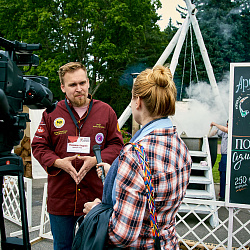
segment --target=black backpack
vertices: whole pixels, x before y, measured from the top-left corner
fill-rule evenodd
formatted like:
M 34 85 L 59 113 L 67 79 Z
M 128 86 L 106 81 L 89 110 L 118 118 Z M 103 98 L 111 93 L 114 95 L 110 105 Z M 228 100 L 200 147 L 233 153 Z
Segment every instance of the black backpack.
M 100 203 L 93 208 L 86 216 L 81 223 L 75 235 L 72 246 L 72 250 L 97 250 L 106 249 L 108 234 L 107 235 L 108 229 L 109 219 L 113 211 L 113 207 L 114 206 Z M 78 221 L 83 218 L 81 216 Z M 76 225 L 74 230 L 76 230 Z

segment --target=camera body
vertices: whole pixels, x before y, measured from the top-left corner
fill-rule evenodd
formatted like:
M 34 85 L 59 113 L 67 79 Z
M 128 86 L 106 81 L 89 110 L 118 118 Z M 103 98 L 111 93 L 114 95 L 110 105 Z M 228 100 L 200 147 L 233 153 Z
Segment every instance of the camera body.
M 41 44 L 28 44 L 15 41 L 9 41 L 0 37 L 0 46 L 4 47 L 6 51 L 0 50 L 0 156 L 7 154 L 12 150 L 13 146 L 18 145 L 23 136 L 24 132 L 23 132 L 26 127 L 26 122 L 29 122 L 29 115 L 25 113 L 22 113 L 23 109 L 23 105 L 27 105 L 30 109 L 41 109 L 46 108 L 48 113 L 54 110 L 56 103 L 53 103 L 53 94 L 48 88 L 48 78 L 41 76 L 28 76 L 23 74 L 19 67 L 22 66 L 29 66 L 29 70 L 33 66 L 39 66 L 39 57 L 33 54 L 33 50 L 41 50 Z

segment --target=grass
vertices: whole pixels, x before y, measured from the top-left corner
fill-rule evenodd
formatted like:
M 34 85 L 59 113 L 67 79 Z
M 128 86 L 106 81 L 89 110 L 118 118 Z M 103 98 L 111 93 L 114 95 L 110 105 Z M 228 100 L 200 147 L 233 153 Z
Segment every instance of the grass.
M 215 164 L 214 165 L 212 170 L 214 183 L 220 183 L 220 173 L 218 169 L 219 167 L 219 163 L 221 159 L 221 155 L 219 154 L 218 153 Z

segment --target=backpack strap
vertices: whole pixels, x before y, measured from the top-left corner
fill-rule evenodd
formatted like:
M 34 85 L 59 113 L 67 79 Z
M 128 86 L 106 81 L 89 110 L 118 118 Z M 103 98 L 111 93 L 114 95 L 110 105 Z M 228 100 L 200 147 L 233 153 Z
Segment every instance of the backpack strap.
M 155 243 L 159 244 L 160 237 L 158 225 L 157 220 L 157 216 L 155 208 L 154 191 L 149 163 L 144 147 L 138 143 L 131 143 L 132 145 L 135 149 L 137 153 L 139 159 L 139 163 L 143 171 L 144 175 L 144 180 L 146 188 L 147 198 L 148 203 L 150 212 L 150 222 Z

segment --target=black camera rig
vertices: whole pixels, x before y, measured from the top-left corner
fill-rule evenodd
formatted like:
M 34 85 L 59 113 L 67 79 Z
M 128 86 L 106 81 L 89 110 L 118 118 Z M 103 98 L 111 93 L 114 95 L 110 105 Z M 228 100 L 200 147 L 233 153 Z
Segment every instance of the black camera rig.
M 28 113 L 23 113 L 23 105 L 27 105 L 30 109 L 40 109 L 45 108 L 48 113 L 53 111 L 57 103 L 53 103 L 53 94 L 48 88 L 48 78 L 41 76 L 28 76 L 23 73 L 19 67 L 24 66 L 29 66 L 28 72 L 32 66 L 38 66 L 39 62 L 38 56 L 33 54 L 33 50 L 41 50 L 41 44 L 29 44 L 16 41 L 10 41 L 0 37 L 0 46 L 6 49 L 0 51 L 0 185 L 3 184 L 3 176 L 7 175 L 18 176 L 18 180 L 20 201 L 23 239 L 15 238 L 6 238 L 2 208 L 0 211 L 1 245 L 2 249 L 31 249 L 29 241 L 28 225 L 27 221 L 23 174 L 23 163 L 21 158 L 15 154 L 11 153 L 14 146 L 18 145 L 24 134 L 24 130 L 26 127 L 26 122 L 30 122 Z M 0 190 L 0 204 L 3 204 L 3 195 Z
M 41 44 L 29 44 L 16 41 L 10 41 L 0 37 L 0 46 L 5 48 L 5 51 L 0 50 L 0 156 L 12 150 L 13 146 L 18 145 L 23 136 L 23 131 L 26 127 L 26 124 L 29 120 L 28 114 L 22 113 L 23 109 L 23 105 L 27 105 L 30 109 L 37 109 L 46 108 L 48 113 L 54 110 L 56 103 L 53 103 L 53 94 L 48 88 L 48 78 L 41 76 L 28 76 L 23 74 L 19 67 L 22 66 L 29 66 L 30 69 L 33 66 L 38 66 L 39 62 L 38 56 L 33 54 L 33 50 L 41 50 Z

